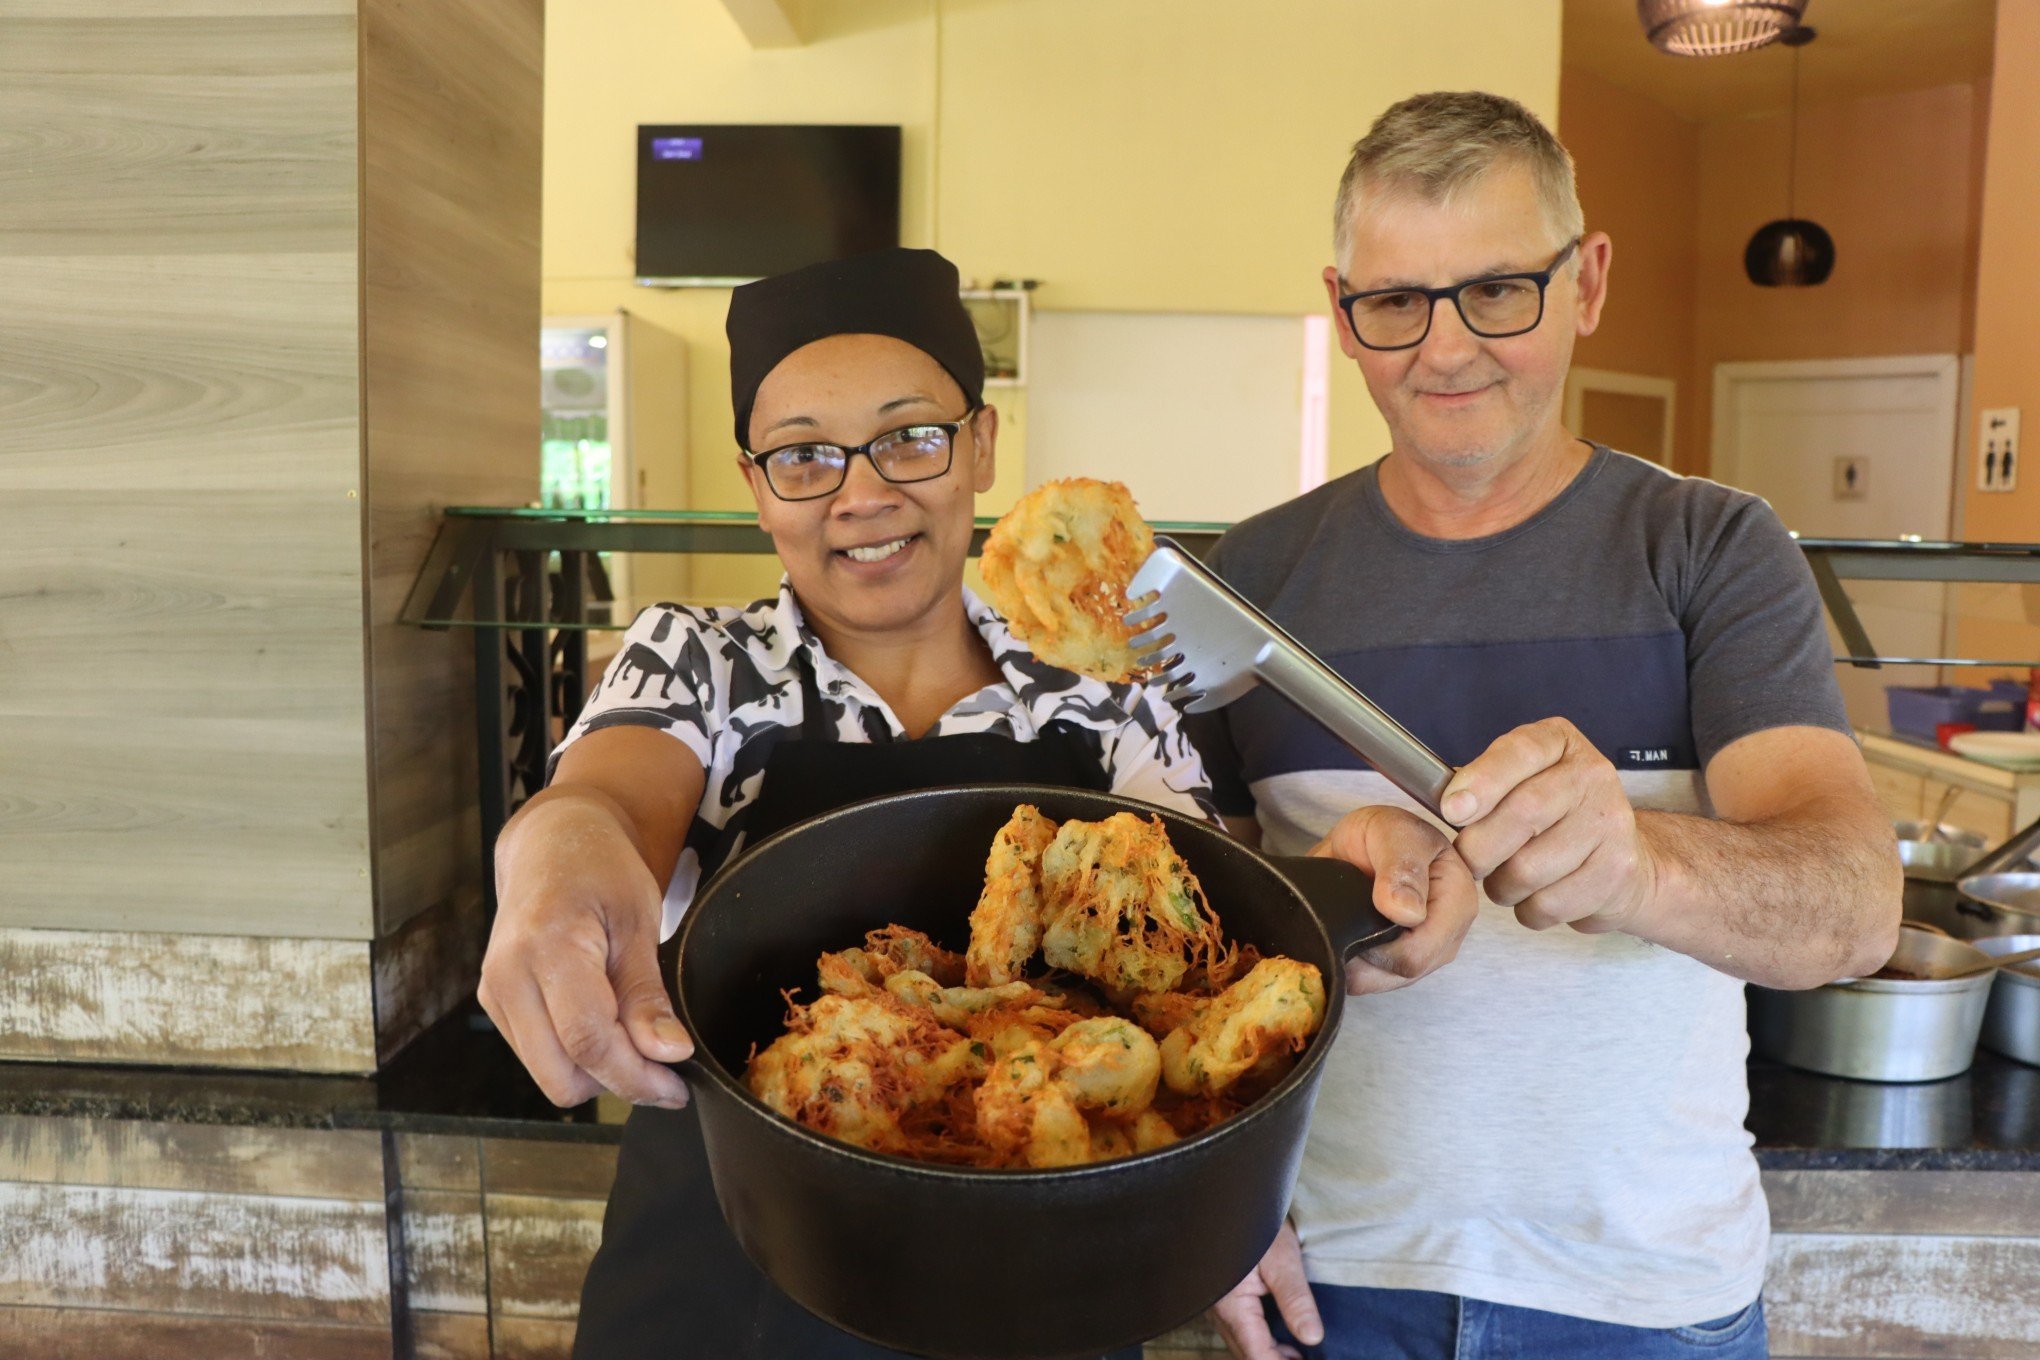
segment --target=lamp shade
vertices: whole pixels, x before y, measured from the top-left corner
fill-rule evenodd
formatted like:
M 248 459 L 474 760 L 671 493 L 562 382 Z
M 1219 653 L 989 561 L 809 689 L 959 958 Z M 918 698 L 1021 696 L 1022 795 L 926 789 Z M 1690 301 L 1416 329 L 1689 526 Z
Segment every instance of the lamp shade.
M 1753 235 L 1745 251 L 1745 271 L 1753 283 L 1765 286 L 1812 286 L 1824 282 L 1833 270 L 1836 254 L 1833 238 L 1827 230 L 1811 220 L 1788 218 L 1768 222 Z
M 1764 47 L 1799 25 L 1809 0 L 1637 0 L 1638 17 L 1650 42 L 1664 52 L 1682 56 L 1717 56 Z

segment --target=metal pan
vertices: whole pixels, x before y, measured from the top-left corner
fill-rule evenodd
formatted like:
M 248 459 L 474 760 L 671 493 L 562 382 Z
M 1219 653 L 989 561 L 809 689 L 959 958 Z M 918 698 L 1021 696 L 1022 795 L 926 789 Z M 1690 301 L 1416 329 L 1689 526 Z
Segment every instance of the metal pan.
M 2028 859 L 2040 844 L 2040 821 L 2036 821 L 1976 863 L 1958 883 L 1956 934 L 1970 939 L 2006 935 L 2040 934 L 2040 870 L 2036 870 Z
M 1972 945 L 1909 925 L 1903 927 L 1891 964 L 1933 980 L 1862 978 L 1800 991 L 1780 991 L 1752 985 L 1748 990 L 1750 1035 L 1754 1051 L 1792 1066 L 1833 1076 L 1879 1082 L 1933 1082 L 1970 1068 L 1991 987 L 1990 973 L 1954 980 L 1931 979 L 1934 973 L 1984 962 L 1984 955 Z
M 1247 1274 L 1273 1239 L 1287 1209 L 1325 1056 L 1342 1023 L 1344 959 L 1398 931 L 1371 908 L 1371 879 L 1339 860 L 1266 858 L 1203 822 L 1160 811 L 1172 842 L 1200 880 L 1229 937 L 1318 965 L 1328 982 L 1326 1022 L 1281 1085 L 1241 1115 L 1162 1150 L 1070 1170 L 983 1170 L 934 1165 L 866 1151 L 819 1135 L 768 1110 L 740 1082 L 750 1048 L 779 1032 L 785 987 L 813 992 L 815 956 L 857 941 L 867 929 L 895 921 L 961 947 L 993 834 L 1023 802 L 1060 821 L 1160 810 L 1109 795 L 1024 785 L 978 785 L 918 792 L 856 804 L 790 828 L 759 844 L 716 878 L 683 919 L 677 968 L 679 1016 L 699 1045 L 683 1070 L 695 1093 L 715 1191 L 738 1242 L 781 1290 L 830 1323 L 891 1349 L 957 1360 L 1045 1360 L 1092 1355 L 1156 1335 L 1197 1315 Z

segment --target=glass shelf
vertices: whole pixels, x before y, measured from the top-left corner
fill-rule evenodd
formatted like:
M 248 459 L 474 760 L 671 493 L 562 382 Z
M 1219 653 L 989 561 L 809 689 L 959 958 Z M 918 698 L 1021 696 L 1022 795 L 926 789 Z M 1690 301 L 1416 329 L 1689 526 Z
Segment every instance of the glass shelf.
M 448 506 L 442 526 L 400 615 L 400 622 L 426 628 L 546 629 L 575 632 L 621 631 L 630 620 L 588 620 L 581 600 L 545 620 L 497 616 L 500 611 L 463 605 L 465 601 L 501 598 L 499 554 L 554 560 L 554 553 L 584 560 L 575 570 L 585 571 L 587 554 L 646 553 L 769 555 L 776 550 L 753 512 L 741 511 Z M 1196 553 L 1205 552 L 1230 525 L 1216 522 L 1158 521 L 1151 526 Z M 997 518 L 976 517 L 970 551 L 975 557 Z M 480 592 L 475 591 L 477 575 L 484 575 Z
M 517 611 L 463 608 L 478 574 L 486 571 L 482 598 L 501 598 L 498 554 L 584 560 L 575 566 L 577 589 L 589 554 L 644 552 L 755 555 L 772 554 L 773 544 L 750 511 L 457 506 L 446 508 L 444 522 L 400 617 L 406 623 L 427 628 L 548 629 L 574 632 L 620 631 L 629 621 L 587 621 L 579 600 L 550 620 L 494 616 Z M 2040 544 L 1808 538 L 1793 535 L 1806 558 L 1845 647 L 1835 662 L 1869 668 L 1900 664 L 2003 667 L 2040 664 L 2040 658 L 1903 657 L 1880 655 L 1841 585 L 1842 579 L 2040 584 Z M 1201 555 L 1231 526 L 1221 522 L 1156 521 L 1152 527 Z M 971 553 L 977 554 L 995 518 L 979 516 L 975 521 Z

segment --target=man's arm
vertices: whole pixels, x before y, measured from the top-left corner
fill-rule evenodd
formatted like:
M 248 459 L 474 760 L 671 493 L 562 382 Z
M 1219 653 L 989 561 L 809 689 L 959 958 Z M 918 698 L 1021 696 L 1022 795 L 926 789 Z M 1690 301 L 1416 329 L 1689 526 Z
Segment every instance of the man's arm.
M 1740 738 L 1712 758 L 1704 774 L 1718 818 L 1632 810 L 1613 766 L 1568 721 L 1554 718 L 1507 733 L 1457 775 L 1445 794 L 1446 816 L 1462 828 L 1456 847 L 1494 899 L 1535 930 L 1562 924 L 1587 932 L 1621 930 L 1690 955 L 1736 977 L 1774 987 L 1804 988 L 1877 970 L 1894 950 L 1904 886 L 1891 832 L 1854 741 L 1839 732 L 1813 727 L 1779 727 Z

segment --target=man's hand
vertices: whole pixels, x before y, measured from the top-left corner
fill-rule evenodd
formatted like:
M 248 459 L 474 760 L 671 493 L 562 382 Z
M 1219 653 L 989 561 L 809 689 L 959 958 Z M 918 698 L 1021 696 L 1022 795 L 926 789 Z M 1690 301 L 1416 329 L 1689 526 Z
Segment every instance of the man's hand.
M 665 1064 L 690 1057 L 694 1046 L 674 1014 L 661 979 L 656 952 L 662 892 L 621 822 L 597 797 L 540 795 L 549 801 L 529 803 L 499 841 L 497 878 L 501 899 L 482 967 L 479 1000 L 548 1098 L 561 1107 L 578 1104 L 606 1089 L 635 1103 L 679 1108 L 687 1102 L 686 1085 Z
M 1588 934 L 1631 928 L 1648 909 L 1656 892 L 1656 866 L 1615 768 L 1568 720 L 1554 717 L 1505 733 L 1453 777 L 1441 803 L 1446 819 L 1461 828 L 1456 849 L 1493 902 L 1512 907 L 1523 925 L 1539 931 L 1563 923 Z
M 1286 1221 L 1258 1267 L 1209 1310 L 1209 1315 L 1235 1360 L 1297 1360 L 1297 1349 L 1276 1343 L 1264 1313 L 1262 1297 L 1273 1295 L 1281 1317 L 1292 1334 L 1306 1345 L 1316 1345 L 1323 1340 L 1323 1327 L 1305 1273 L 1298 1241 L 1293 1227 Z
M 1346 814 L 1310 853 L 1343 859 L 1374 875 L 1374 906 L 1388 919 L 1409 928 L 1394 940 L 1366 951 L 1347 964 L 1347 993 L 1356 995 L 1395 990 L 1431 973 L 1454 958 L 1478 911 L 1478 896 L 1470 869 L 1443 834 L 1422 818 L 1398 808 L 1371 806 Z

